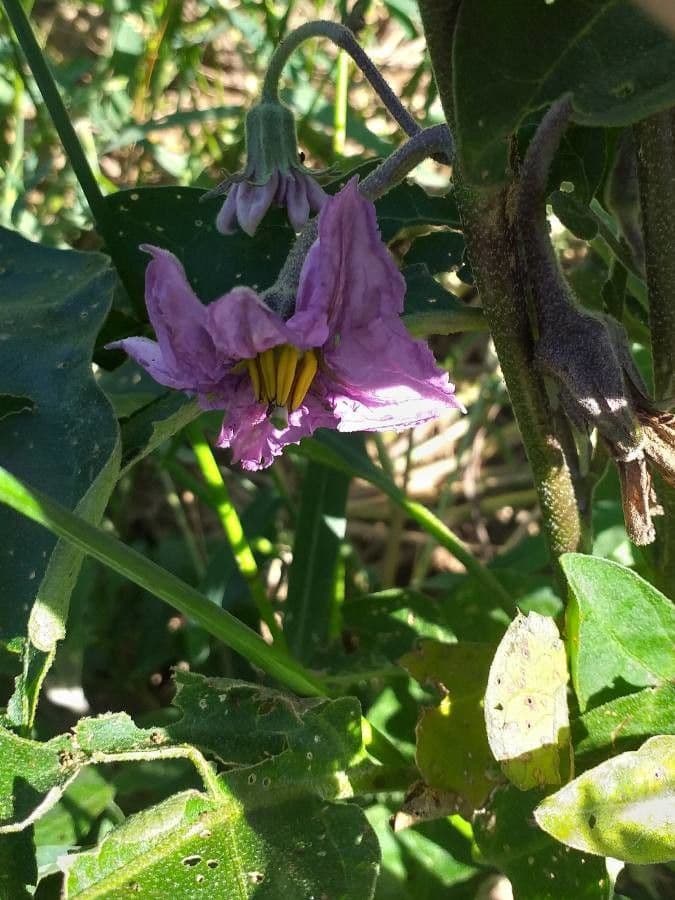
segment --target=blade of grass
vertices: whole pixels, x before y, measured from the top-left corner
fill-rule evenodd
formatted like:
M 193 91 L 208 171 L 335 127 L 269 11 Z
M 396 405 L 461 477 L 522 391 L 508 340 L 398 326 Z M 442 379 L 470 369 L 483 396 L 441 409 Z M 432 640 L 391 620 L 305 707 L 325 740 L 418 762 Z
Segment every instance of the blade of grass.
M 269 645 L 256 633 L 223 609 L 213 604 L 195 589 L 104 531 L 90 524 L 40 492 L 29 488 L 0 466 L 0 502 L 41 525 L 139 586 L 147 590 L 199 624 L 208 632 L 290 689 L 300 694 L 312 696 L 331 696 L 322 681 L 307 671 L 283 650 Z M 370 754 L 386 765 L 406 765 L 406 760 L 386 736 L 362 717 L 363 743 Z
M 388 496 L 412 519 L 424 530 L 437 540 L 439 544 L 447 549 L 465 566 L 466 570 L 480 582 L 511 616 L 517 612 L 513 600 L 494 575 L 477 559 L 460 539 L 430 510 L 420 503 L 409 498 L 387 475 L 384 471 L 373 464 L 360 446 L 345 435 L 322 430 L 313 438 L 308 438 L 303 441 L 298 452 L 306 456 L 354 476 L 366 479 Z
M 198 623 L 215 637 L 291 689 L 302 694 L 319 696 L 327 693 L 322 683 L 278 647 L 268 645 L 261 637 L 230 614 L 214 604 L 192 587 L 107 533 L 89 524 L 40 492 L 30 489 L 0 466 L 0 501 L 48 529 L 141 587 L 149 591 Z
M 186 433 L 192 446 L 201 474 L 208 489 L 215 502 L 215 509 L 226 537 L 230 545 L 240 572 L 248 586 L 261 618 L 265 622 L 273 637 L 275 643 L 285 648 L 285 638 L 275 618 L 273 608 L 262 581 L 253 552 L 247 540 L 237 512 L 232 502 L 226 485 L 212 451 L 205 437 L 201 426 L 194 422 L 186 427 Z

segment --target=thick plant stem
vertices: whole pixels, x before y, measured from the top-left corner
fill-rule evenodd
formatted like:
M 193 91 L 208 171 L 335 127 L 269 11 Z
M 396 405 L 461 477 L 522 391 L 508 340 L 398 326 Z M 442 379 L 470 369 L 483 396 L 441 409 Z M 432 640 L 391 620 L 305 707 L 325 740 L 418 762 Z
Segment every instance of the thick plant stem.
M 559 439 L 554 430 L 554 415 L 550 407 L 543 382 L 533 365 L 533 343 L 527 307 L 522 265 L 517 250 L 517 238 L 508 203 L 517 182 L 499 187 L 477 190 L 462 181 L 461 160 L 455 166 L 456 197 L 463 223 L 468 252 L 512 404 L 532 470 L 542 513 L 545 531 L 554 560 L 563 553 L 578 550 L 581 541 L 582 529 L 572 476 Z M 454 28 L 460 4 L 443 0 L 420 0 L 420 8 L 439 93 L 449 125 L 453 125 L 453 79 L 451 59 Z
M 279 82 L 284 66 L 295 49 L 305 41 L 315 37 L 326 37 L 347 53 L 361 70 L 393 117 L 405 133 L 411 136 L 420 131 L 420 126 L 402 104 L 369 57 L 362 48 L 349 28 L 338 23 L 321 20 L 306 23 L 293 31 L 279 44 L 272 57 L 265 76 L 262 93 L 263 100 L 273 101 L 278 100 Z
M 554 430 L 554 415 L 549 405 L 543 382 L 533 366 L 533 345 L 523 286 L 520 281 L 515 238 L 506 209 L 506 190 L 476 193 L 464 185 L 456 192 L 472 265 L 513 408 L 533 473 L 548 541 L 554 558 L 579 549 L 582 528 L 572 477 L 559 439 Z
M 644 232 L 655 399 L 673 403 L 675 393 L 675 107 L 646 119 L 635 127 L 641 207 Z M 659 576 L 663 590 L 672 595 L 675 583 L 675 488 L 663 483 L 658 490 L 665 514 L 657 526 L 658 547 L 657 551 Z
M 643 225 L 646 248 L 646 261 L 655 394 L 656 400 L 673 399 L 675 395 L 675 108 L 651 117 L 638 124 L 635 129 L 638 155 L 638 167 Z

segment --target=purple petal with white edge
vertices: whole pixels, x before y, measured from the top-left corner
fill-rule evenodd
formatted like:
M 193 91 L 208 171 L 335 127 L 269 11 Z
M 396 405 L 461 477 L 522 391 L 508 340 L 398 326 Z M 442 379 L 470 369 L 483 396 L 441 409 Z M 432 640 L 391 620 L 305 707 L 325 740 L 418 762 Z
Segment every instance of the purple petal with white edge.
M 306 225 L 310 212 L 310 206 L 307 194 L 307 189 L 304 176 L 298 172 L 291 172 L 285 176 L 286 182 L 286 186 L 285 203 L 289 220 L 291 225 L 297 233 Z
M 254 236 L 256 230 L 271 205 L 278 186 L 279 174 L 275 171 L 268 181 L 260 186 L 243 182 L 238 185 L 237 200 L 237 217 L 241 228 L 250 236 Z
M 216 218 L 216 227 L 219 232 L 225 235 L 235 234 L 237 221 L 237 196 L 239 185 L 234 183 L 230 188 L 226 198 Z
M 148 245 L 142 245 L 141 249 L 148 251 L 153 257 L 146 270 L 146 302 L 150 319 L 158 339 L 158 344 L 143 338 L 130 338 L 108 346 L 123 349 L 147 369 L 156 380 L 169 386 L 194 392 L 209 390 L 218 382 L 224 371 L 223 360 L 216 350 L 206 327 L 206 310 L 190 287 L 181 264 L 170 252 Z
M 185 379 L 181 379 L 179 371 L 175 368 L 171 369 L 167 368 L 161 349 L 158 343 L 149 339 L 141 337 L 130 337 L 106 345 L 106 349 L 117 349 L 122 350 L 151 375 L 154 380 L 161 384 L 175 389 L 190 390 L 194 389 L 194 379 L 189 373 Z
M 276 428 L 268 418 L 266 404 L 252 402 L 252 394 L 249 387 L 243 381 L 238 389 L 231 394 L 226 415 L 217 443 L 220 447 L 229 447 L 232 451 L 233 463 L 239 463 L 244 470 L 255 471 L 268 467 L 283 451 L 288 444 L 298 444 L 302 438 L 310 435 L 318 427 L 335 427 L 338 421 L 323 405 L 319 399 L 308 393 L 303 405 L 289 415 L 288 426 L 282 429 Z
M 362 328 L 345 332 L 337 346 L 324 348 L 325 377 L 330 379 L 331 400 L 335 414 L 339 418 L 338 431 L 401 429 L 411 427 L 434 418 L 452 408 L 462 408 L 454 394 L 454 386 L 449 382 L 448 375 L 437 366 L 432 353 L 425 343 L 412 339 L 399 319 L 375 319 Z
M 279 315 L 268 307 L 252 289 L 242 286 L 235 289 L 207 306 L 208 322 L 207 327 L 220 354 L 232 361 L 253 358 L 259 353 L 283 343 L 290 342 L 292 335 Z
M 397 318 L 403 310 L 405 283 L 388 250 L 380 238 L 373 204 L 359 194 L 357 180 L 353 177 L 338 194 L 327 199 L 319 215 L 318 240 L 309 252 L 318 259 L 306 262 L 300 281 L 295 314 L 311 314 L 316 321 L 326 317 L 331 335 L 339 335 L 344 328 L 356 328 L 367 325 L 374 317 Z

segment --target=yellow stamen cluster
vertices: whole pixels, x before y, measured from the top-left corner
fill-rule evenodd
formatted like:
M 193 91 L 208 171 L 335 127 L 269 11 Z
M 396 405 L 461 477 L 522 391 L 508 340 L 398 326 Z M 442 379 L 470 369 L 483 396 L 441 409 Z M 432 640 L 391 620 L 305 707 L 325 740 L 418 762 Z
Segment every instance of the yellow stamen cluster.
M 285 407 L 292 412 L 301 405 L 309 389 L 318 369 L 318 358 L 315 350 L 302 351 L 291 345 L 285 344 L 260 353 L 256 357 L 245 360 L 245 365 L 250 377 L 256 399 L 260 402 L 272 404 L 276 407 Z

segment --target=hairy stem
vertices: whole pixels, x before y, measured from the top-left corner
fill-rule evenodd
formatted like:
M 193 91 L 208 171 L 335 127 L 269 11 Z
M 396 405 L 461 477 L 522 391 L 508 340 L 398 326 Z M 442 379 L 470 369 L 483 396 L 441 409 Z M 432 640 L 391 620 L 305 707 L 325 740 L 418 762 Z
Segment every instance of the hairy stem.
M 635 127 L 642 217 L 644 232 L 655 399 L 672 402 L 675 397 L 675 222 L 673 218 L 675 207 L 675 107 L 644 120 Z M 661 585 L 666 592 L 672 593 L 675 582 L 675 488 L 664 483 L 658 488 L 665 514 L 657 527 L 658 548 L 657 553 Z
M 565 552 L 577 550 L 581 539 L 581 525 L 572 477 L 560 441 L 553 428 L 554 418 L 542 380 L 533 366 L 533 343 L 527 308 L 525 284 L 517 250 L 517 236 L 509 210 L 509 198 L 517 183 L 478 191 L 462 181 L 461 160 L 455 166 L 456 195 L 470 258 L 513 408 L 532 469 L 548 541 L 554 558 Z M 452 127 L 453 108 L 452 40 L 460 3 L 443 0 L 420 0 L 420 8 L 439 93 L 447 119 Z
M 420 131 L 420 126 L 405 108 L 356 39 L 353 33 L 345 26 L 334 22 L 319 20 L 306 23 L 293 31 L 280 43 L 273 55 L 264 79 L 262 94 L 263 100 L 278 100 L 279 82 L 284 66 L 295 49 L 305 41 L 315 37 L 326 37 L 348 54 L 361 70 L 393 117 L 406 134 L 413 135 Z

